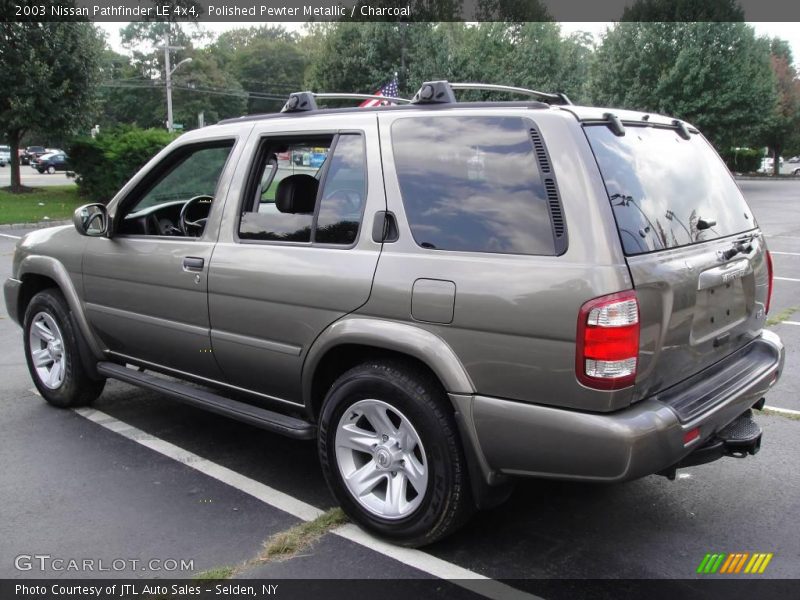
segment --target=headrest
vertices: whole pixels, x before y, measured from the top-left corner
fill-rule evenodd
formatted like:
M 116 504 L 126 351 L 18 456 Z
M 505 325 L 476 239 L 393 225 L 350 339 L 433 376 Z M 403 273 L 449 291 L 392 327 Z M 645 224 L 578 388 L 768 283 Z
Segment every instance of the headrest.
M 318 185 L 318 180 L 312 176 L 307 174 L 294 174 L 283 179 L 279 182 L 276 192 L 276 205 L 278 210 L 282 213 L 291 213 L 296 214 L 313 213 L 315 208 L 315 204 Z

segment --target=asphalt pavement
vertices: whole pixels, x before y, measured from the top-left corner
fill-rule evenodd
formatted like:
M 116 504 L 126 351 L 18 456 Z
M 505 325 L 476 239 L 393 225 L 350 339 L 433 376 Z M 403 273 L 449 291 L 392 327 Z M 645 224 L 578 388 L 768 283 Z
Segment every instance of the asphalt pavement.
M 335 504 L 323 481 L 313 443 L 293 441 L 177 403 L 162 396 L 112 381 L 94 407 L 98 412 L 94 422 L 75 412 L 50 408 L 35 394 L 25 365 L 20 330 L 0 307 L 0 457 L 0 578 L 73 577 L 86 574 L 17 569 L 15 559 L 20 555 L 47 554 L 58 557 L 138 560 L 119 571 L 93 574 L 101 577 L 166 576 L 158 568 L 164 560 L 192 560 L 191 568 L 167 574 L 181 577 L 216 567 L 240 564 L 259 553 L 263 540 L 300 522 L 301 507 L 331 508 Z M 755 457 L 725 460 L 680 471 L 675 482 L 655 475 L 622 485 L 598 485 L 522 480 L 509 501 L 497 509 L 481 512 L 457 534 L 423 550 L 404 553 L 361 534 L 328 533 L 298 557 L 250 565 L 239 577 L 320 578 L 406 578 L 483 576 L 525 588 L 524 580 L 625 579 L 691 579 L 706 552 L 770 552 L 775 554 L 762 578 L 800 578 L 800 470 L 800 420 L 773 413 L 756 415 L 764 431 L 762 451 Z M 771 317 L 800 305 L 800 182 L 740 182 L 774 253 L 776 281 Z M 767 405 L 800 411 L 800 324 L 800 311 L 771 327 L 783 337 L 789 353 L 783 378 L 767 397 Z M 0 278 L 5 279 L 10 270 L 15 231 L 0 232 Z
M 20 165 L 20 171 L 21 183 L 26 186 L 33 187 L 43 187 L 61 185 L 70 185 L 75 183 L 74 178 L 68 178 L 64 172 L 57 172 L 53 174 L 41 174 L 37 171 L 28 165 Z M 10 185 L 11 169 L 8 164 L 4 167 L 0 167 L 0 189 Z

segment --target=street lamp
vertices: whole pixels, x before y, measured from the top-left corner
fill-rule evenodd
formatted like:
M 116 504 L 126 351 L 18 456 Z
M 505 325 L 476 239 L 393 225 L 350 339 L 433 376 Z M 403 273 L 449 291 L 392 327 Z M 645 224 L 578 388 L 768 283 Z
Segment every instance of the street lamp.
M 192 58 L 183 59 L 172 68 L 170 68 L 170 50 L 179 50 L 183 47 L 173 46 L 169 46 L 169 34 L 166 34 L 164 47 L 165 57 L 165 71 L 167 103 L 167 128 L 170 133 L 174 131 L 173 124 L 172 95 L 172 74 L 181 66 L 192 61 Z

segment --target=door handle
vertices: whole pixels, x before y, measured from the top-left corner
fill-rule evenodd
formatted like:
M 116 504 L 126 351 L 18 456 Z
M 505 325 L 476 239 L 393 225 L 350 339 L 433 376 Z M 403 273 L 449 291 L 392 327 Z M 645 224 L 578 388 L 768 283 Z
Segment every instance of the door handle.
M 187 271 L 202 271 L 204 267 L 204 259 L 199 257 L 185 257 L 183 260 L 183 269 Z

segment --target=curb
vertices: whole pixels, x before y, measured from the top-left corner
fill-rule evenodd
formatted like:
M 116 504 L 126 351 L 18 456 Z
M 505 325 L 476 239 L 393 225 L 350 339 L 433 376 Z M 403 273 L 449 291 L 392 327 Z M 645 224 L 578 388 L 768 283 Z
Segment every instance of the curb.
M 0 231 L 3 231 L 19 229 L 39 229 L 58 226 L 67 225 L 71 223 L 70 219 L 69 220 L 43 221 L 24 223 L 0 224 Z
M 735 175 L 734 178 L 738 181 L 757 181 L 770 182 L 781 181 L 796 182 L 800 181 L 800 177 L 792 176 L 781 176 L 777 177 L 771 176 L 741 176 Z

